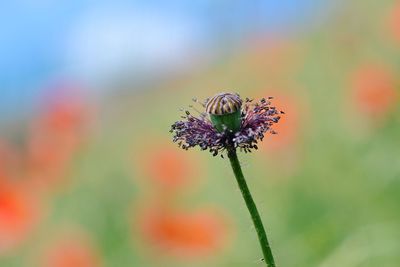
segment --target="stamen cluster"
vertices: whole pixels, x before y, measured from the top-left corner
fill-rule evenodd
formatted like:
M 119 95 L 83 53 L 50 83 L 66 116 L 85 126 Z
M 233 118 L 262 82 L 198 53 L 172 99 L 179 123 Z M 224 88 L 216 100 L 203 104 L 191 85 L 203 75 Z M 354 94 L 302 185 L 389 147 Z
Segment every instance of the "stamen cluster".
M 178 143 L 180 147 L 186 150 L 193 147 L 198 146 L 203 150 L 209 150 L 215 156 L 227 149 L 234 148 L 238 148 L 246 153 L 258 148 L 257 143 L 262 140 L 267 132 L 274 134 L 276 133 L 272 129 L 273 124 L 277 123 L 280 118 L 280 114 L 285 114 L 272 106 L 270 101 L 273 97 L 268 97 L 267 99 L 263 98 L 258 102 L 253 102 L 252 99 L 246 98 L 241 108 L 241 126 L 239 130 L 235 132 L 226 129 L 222 132 L 218 132 L 210 120 L 209 115 L 202 111 L 198 117 L 194 116 L 186 109 L 185 114 L 182 118 L 184 120 L 175 122 L 171 127 L 170 133 L 173 133 L 173 141 Z M 209 100 L 207 99 L 205 103 L 201 103 L 204 109 Z M 195 98 L 195 102 L 199 103 Z

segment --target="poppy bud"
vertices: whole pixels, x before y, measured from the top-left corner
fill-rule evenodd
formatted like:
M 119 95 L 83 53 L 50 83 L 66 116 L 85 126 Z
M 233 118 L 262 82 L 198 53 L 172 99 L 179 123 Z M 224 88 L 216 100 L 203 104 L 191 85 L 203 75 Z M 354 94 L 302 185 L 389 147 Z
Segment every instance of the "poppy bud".
M 241 125 L 241 111 L 242 101 L 238 94 L 226 93 L 219 93 L 213 97 L 207 102 L 206 107 L 206 111 L 210 116 L 211 121 L 214 127 L 220 132 L 227 130 L 232 132 L 236 132 L 240 129 Z

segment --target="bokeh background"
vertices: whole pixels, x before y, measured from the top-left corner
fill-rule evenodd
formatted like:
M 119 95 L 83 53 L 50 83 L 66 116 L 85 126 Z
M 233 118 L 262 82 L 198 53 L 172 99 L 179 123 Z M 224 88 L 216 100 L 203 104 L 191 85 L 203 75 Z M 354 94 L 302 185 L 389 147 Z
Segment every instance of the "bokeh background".
M 201 100 L 221 91 L 232 91 L 251 98 L 274 96 L 273 104 L 287 113 L 275 128 L 279 135 L 268 136 L 258 152 L 240 156 L 248 182 L 266 225 L 278 266 L 362 267 L 397 267 L 400 263 L 400 112 L 399 105 L 400 75 L 400 1 L 351 0 L 185 1 L 88 1 L 14 0 L 0 3 L 0 267 L 106 267 L 263 266 L 255 232 L 227 161 L 198 150 L 184 151 L 171 142 L 170 125 L 181 118 L 179 108 L 187 108 L 194 96 Z

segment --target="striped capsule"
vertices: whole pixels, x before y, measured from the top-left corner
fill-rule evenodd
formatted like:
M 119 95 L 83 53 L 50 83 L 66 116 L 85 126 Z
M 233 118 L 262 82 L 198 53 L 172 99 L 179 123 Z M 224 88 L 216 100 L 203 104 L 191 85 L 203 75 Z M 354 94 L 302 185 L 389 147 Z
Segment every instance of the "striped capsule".
M 206 112 L 213 115 L 221 115 L 233 113 L 241 109 L 242 101 L 239 96 L 238 94 L 226 93 L 219 93 L 213 97 L 207 102 L 206 107 Z

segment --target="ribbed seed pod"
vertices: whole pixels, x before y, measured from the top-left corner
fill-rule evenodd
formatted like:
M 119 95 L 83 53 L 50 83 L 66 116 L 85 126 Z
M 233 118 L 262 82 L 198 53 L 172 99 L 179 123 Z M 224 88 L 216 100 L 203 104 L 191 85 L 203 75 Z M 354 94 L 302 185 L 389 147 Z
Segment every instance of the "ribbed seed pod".
M 220 132 L 227 130 L 232 132 L 236 132 L 240 129 L 241 125 L 241 109 L 242 101 L 239 95 L 230 93 L 219 93 L 213 97 L 207 102 L 206 107 L 206 111 L 210 116 L 210 118 L 215 128 Z
M 213 97 L 207 102 L 206 107 L 206 112 L 210 114 L 217 115 L 221 115 L 233 113 L 241 109 L 242 101 L 238 95 L 237 94 L 227 93 L 219 93 Z

